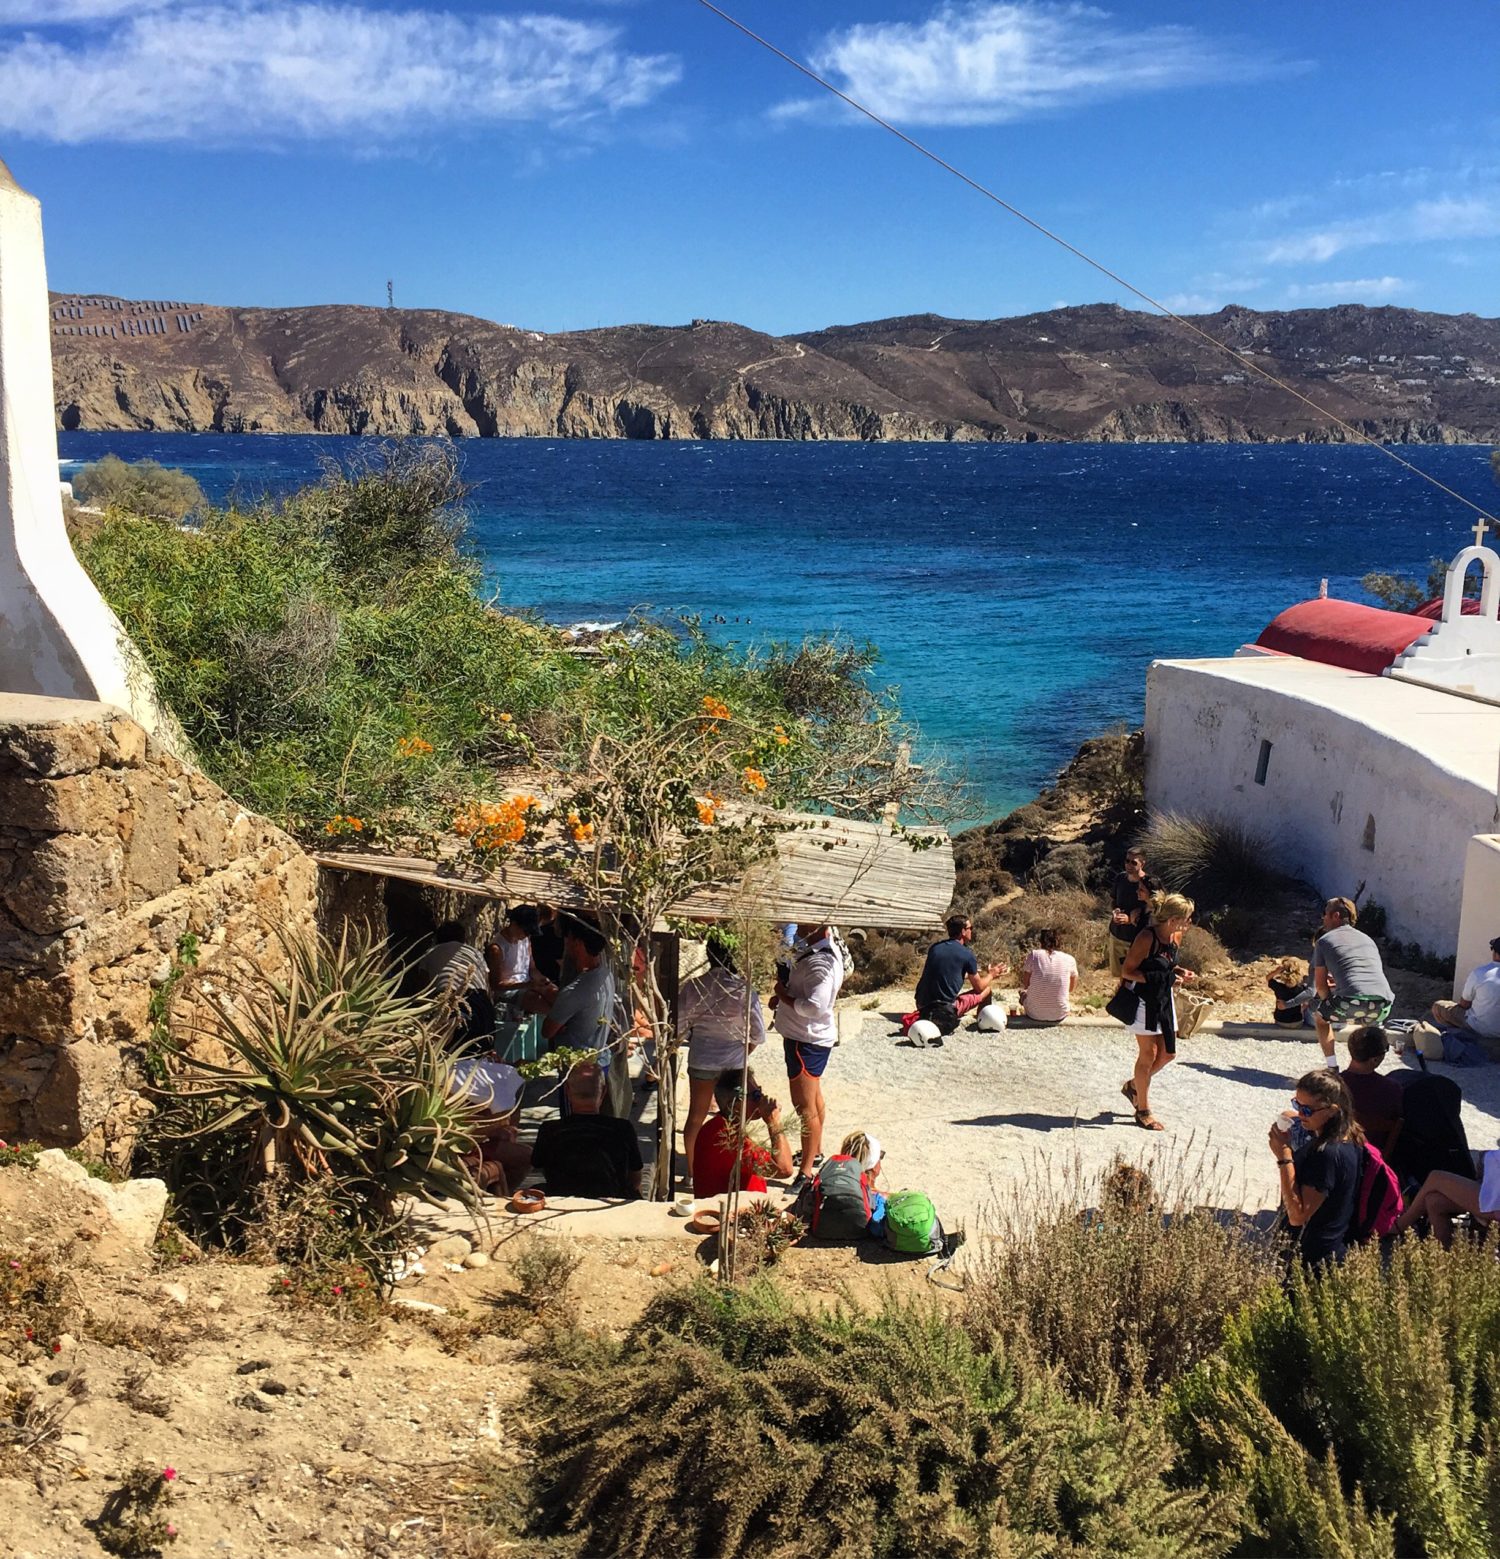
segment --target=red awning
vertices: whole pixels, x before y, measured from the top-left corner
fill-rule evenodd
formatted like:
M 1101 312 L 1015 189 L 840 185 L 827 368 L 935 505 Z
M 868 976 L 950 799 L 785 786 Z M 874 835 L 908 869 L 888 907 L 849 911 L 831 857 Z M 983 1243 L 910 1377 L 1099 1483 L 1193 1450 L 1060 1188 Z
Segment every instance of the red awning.
M 1259 646 L 1293 656 L 1378 676 L 1405 650 L 1433 627 L 1427 618 L 1330 598 L 1320 598 L 1299 603 L 1278 614 L 1255 641 Z

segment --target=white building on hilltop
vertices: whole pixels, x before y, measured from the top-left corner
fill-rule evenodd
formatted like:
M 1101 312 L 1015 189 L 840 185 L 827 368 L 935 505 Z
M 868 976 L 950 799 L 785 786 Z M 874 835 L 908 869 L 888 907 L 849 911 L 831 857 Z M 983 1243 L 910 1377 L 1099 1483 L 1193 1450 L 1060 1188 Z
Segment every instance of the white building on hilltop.
M 1227 658 L 1153 662 L 1147 677 L 1146 794 L 1152 810 L 1234 820 L 1269 840 L 1278 867 L 1315 885 L 1325 896 L 1362 894 L 1385 907 L 1390 934 L 1444 956 L 1457 950 L 1459 974 L 1487 958 L 1487 944 L 1500 925 L 1500 554 L 1478 544 L 1461 550 L 1450 565 L 1442 604 L 1412 615 L 1321 597 L 1284 610 L 1253 643 Z M 1484 572 L 1480 601 L 1463 600 L 1464 576 L 1476 565 Z

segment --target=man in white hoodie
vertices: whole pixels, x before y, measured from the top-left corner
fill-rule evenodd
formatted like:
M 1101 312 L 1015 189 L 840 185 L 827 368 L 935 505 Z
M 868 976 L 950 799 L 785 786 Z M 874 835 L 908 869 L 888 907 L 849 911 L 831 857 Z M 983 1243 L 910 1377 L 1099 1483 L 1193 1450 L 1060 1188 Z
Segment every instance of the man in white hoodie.
M 776 1011 L 775 1028 L 783 1037 L 792 1104 L 801 1118 L 801 1155 L 799 1173 L 791 1186 L 796 1191 L 810 1178 L 820 1150 L 826 1111 L 821 1079 L 838 1036 L 835 1004 L 844 979 L 844 961 L 827 924 L 798 924 L 798 939 L 805 949 L 789 964 L 779 963 L 776 989 L 770 1003 Z

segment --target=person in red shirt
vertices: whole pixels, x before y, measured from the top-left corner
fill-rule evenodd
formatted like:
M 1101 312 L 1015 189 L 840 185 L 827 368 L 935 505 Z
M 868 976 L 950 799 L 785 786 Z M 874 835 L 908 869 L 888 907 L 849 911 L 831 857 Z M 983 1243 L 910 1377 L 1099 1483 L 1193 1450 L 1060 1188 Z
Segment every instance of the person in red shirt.
M 703 1199 L 728 1193 L 738 1157 L 740 1168 L 740 1189 L 764 1194 L 768 1189 L 766 1175 L 787 1179 L 792 1173 L 792 1147 L 783 1126 L 778 1102 L 763 1093 L 751 1073 L 746 1079 L 748 1092 L 745 1105 L 745 1126 L 756 1120 L 763 1121 L 770 1135 L 771 1151 L 759 1147 L 739 1130 L 741 1072 L 736 1069 L 723 1072 L 715 1086 L 715 1101 L 719 1111 L 698 1131 L 691 1163 L 694 1197 Z

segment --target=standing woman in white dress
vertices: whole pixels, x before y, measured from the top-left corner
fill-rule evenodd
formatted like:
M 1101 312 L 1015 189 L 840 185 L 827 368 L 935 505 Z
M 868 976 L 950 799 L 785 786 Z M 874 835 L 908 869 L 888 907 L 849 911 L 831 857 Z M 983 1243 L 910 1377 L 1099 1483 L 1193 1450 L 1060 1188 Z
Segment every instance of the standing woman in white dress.
M 678 1028 L 688 1036 L 687 1067 L 689 1082 L 689 1105 L 684 1130 L 684 1152 L 690 1173 L 696 1140 L 714 1101 L 714 1085 L 724 1071 L 743 1068 L 747 1057 L 747 1019 L 749 1052 L 764 1042 L 767 1029 L 759 996 L 736 969 L 731 942 L 717 931 L 711 931 L 706 939 L 707 970 L 683 984 L 679 993 Z
M 1190 983 L 1195 977 L 1193 971 L 1177 967 L 1178 948 L 1195 910 L 1193 901 L 1180 893 L 1158 892 L 1150 898 L 1148 922 L 1132 942 L 1122 973 L 1122 980 L 1138 993 L 1136 1016 L 1130 1026 L 1138 1041 L 1138 1055 L 1133 1074 L 1120 1090 L 1133 1106 L 1136 1124 L 1145 1130 L 1158 1131 L 1165 1129 L 1151 1112 L 1149 1093 L 1151 1079 L 1172 1060 L 1176 1049 L 1176 1017 L 1172 991 L 1176 982 Z

